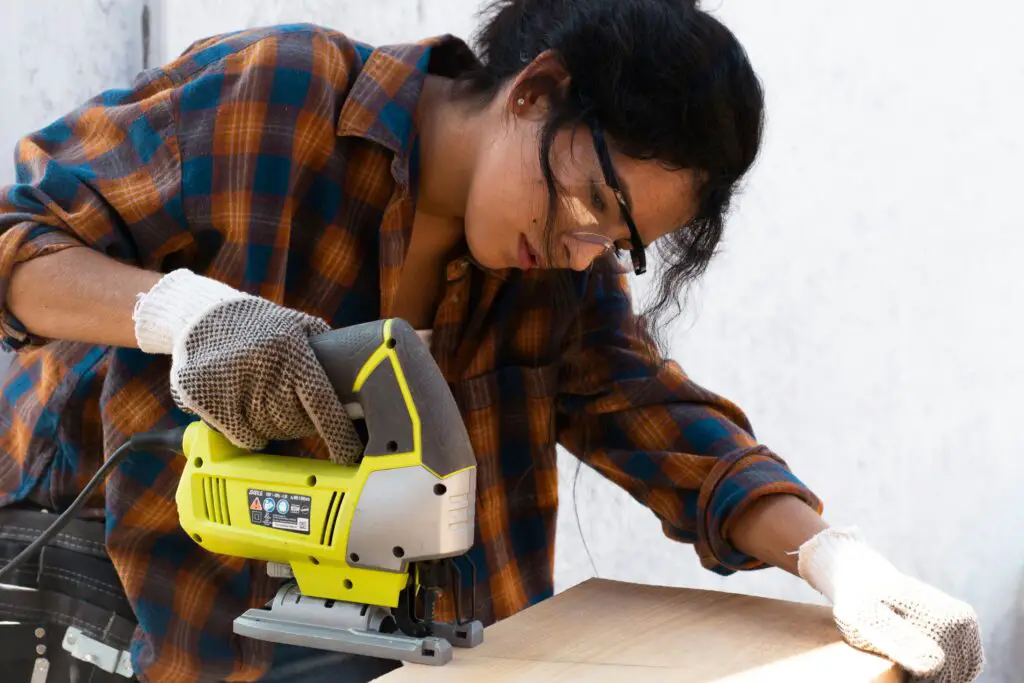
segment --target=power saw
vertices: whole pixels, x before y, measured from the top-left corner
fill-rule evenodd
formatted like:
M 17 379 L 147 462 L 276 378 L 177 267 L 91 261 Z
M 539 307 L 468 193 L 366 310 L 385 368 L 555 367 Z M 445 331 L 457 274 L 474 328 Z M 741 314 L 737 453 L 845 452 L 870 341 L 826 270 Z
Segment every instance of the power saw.
M 475 593 L 470 594 L 470 618 L 463 619 L 462 573 L 469 570 L 474 591 L 477 574 L 467 555 L 464 570 L 454 560 L 471 549 L 474 538 L 476 463 L 469 437 L 453 397 L 426 345 L 405 320 L 389 319 L 334 330 L 311 339 L 312 349 L 364 439 L 364 452 L 355 465 L 345 466 L 325 461 L 242 450 L 202 421 L 190 424 L 184 432 L 181 449 L 187 461 L 175 496 L 181 525 L 196 543 L 213 553 L 267 562 L 270 575 L 286 580 L 269 606 L 246 611 L 234 621 L 234 633 L 253 639 L 440 666 L 452 660 L 452 647 L 475 647 L 483 641 L 483 626 L 475 619 Z M 454 623 L 434 621 L 434 606 L 440 592 L 451 590 L 456 613 Z

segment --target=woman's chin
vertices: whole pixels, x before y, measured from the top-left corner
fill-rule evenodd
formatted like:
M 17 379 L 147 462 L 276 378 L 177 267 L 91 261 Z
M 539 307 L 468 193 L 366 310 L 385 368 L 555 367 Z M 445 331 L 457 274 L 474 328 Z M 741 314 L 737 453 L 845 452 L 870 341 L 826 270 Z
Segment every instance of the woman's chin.
M 475 232 L 467 220 L 465 232 L 465 241 L 467 249 L 474 262 L 480 267 L 487 270 L 498 271 L 521 267 L 518 256 L 519 240 L 519 233 L 513 240 L 496 230 Z
M 502 258 L 501 254 L 492 249 L 478 249 L 470 242 L 468 251 L 473 261 L 480 267 L 487 270 L 502 270 L 510 267 L 509 258 Z

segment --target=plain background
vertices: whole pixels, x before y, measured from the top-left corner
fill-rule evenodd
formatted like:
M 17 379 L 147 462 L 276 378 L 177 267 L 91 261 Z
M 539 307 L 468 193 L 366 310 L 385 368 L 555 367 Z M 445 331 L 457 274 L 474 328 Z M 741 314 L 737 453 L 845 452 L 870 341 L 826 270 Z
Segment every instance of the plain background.
M 1024 238 L 1021 204 L 1024 103 L 1024 50 L 1019 46 L 1024 6 L 1013 1 L 895 0 L 721 0 L 703 4 L 732 28 L 747 48 L 767 90 L 769 119 L 765 149 L 730 222 L 722 253 L 693 295 L 685 318 L 673 329 L 673 356 L 702 384 L 736 401 L 751 417 L 758 437 L 777 451 L 824 498 L 831 523 L 860 525 L 876 547 L 906 572 L 973 604 L 981 615 L 989 663 L 983 681 L 1024 680 L 1024 554 L 1022 505 L 1015 500 L 1024 474 L 1020 453 L 1024 361 L 1021 354 Z M 471 38 L 478 0 L 170 0 L 150 2 L 150 39 L 143 41 L 143 0 L 9 0 L 0 4 L 0 39 L 6 48 L 0 78 L 0 147 L 8 160 L 17 139 L 107 87 L 125 87 L 140 68 L 148 45 L 150 66 L 169 60 L 197 38 L 252 26 L 298 21 L 321 23 L 377 45 L 445 32 Z M 563 505 L 556 565 L 559 591 L 593 575 L 647 583 L 703 587 L 820 603 L 806 584 L 778 570 L 720 578 L 701 569 L 691 548 L 664 540 L 654 516 L 590 470 L 580 471 L 573 504 L 574 459 L 563 454 Z M 13 164 L 0 164 L 0 184 L 13 180 Z

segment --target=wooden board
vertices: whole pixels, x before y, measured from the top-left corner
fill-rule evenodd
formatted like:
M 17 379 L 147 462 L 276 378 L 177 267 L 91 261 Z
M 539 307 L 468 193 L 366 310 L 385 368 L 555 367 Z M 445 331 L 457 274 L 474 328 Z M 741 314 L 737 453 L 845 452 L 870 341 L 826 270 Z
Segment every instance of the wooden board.
M 588 683 L 640 683 L 668 681 L 676 683 L 749 683 L 792 681 L 828 681 L 832 683 L 895 683 L 905 680 L 897 667 L 887 660 L 854 649 L 843 642 L 826 607 L 712 591 L 642 585 L 595 579 L 578 585 L 485 630 L 484 644 L 475 649 L 456 649 L 452 663 L 439 667 L 408 664 L 378 680 L 389 683 L 487 683 L 584 681 Z

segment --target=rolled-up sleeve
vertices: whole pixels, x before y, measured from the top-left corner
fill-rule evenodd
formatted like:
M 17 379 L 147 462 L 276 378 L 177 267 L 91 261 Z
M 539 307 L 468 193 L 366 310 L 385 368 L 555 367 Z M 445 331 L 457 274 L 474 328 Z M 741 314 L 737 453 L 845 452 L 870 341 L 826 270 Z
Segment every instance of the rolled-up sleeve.
M 0 190 L 0 331 L 4 347 L 15 350 L 47 341 L 31 335 L 5 305 L 12 275 L 18 264 L 71 247 L 91 247 L 125 263 L 150 268 L 157 267 L 163 257 L 189 240 L 181 202 L 180 162 L 175 139 L 171 81 L 155 73 L 139 79 L 132 88 L 104 92 L 57 120 L 20 140 L 15 151 L 15 183 Z
M 56 252 L 69 247 L 82 246 L 81 242 L 71 235 L 61 230 L 29 221 L 25 221 L 5 228 L 0 240 L 0 291 L 5 301 L 12 271 L 16 265 L 43 255 Z M 0 343 L 6 350 L 17 350 L 26 346 L 43 344 L 46 340 L 29 333 L 19 319 L 10 312 L 6 305 L 1 305 L 0 310 Z M 5 217 L 0 216 L 0 222 Z
M 621 277 L 593 275 L 590 279 L 579 341 L 567 354 L 567 367 L 560 398 L 561 424 L 559 442 L 570 452 L 624 490 L 658 517 L 668 538 L 694 545 L 704 568 L 723 575 L 767 566 L 736 548 L 729 541 L 732 524 L 758 499 L 772 494 L 789 494 L 800 498 L 820 514 L 823 506 L 818 497 L 792 473 L 784 460 L 756 440 L 746 415 L 732 402 L 694 383 L 676 362 L 661 358 L 637 331 L 626 281 Z

